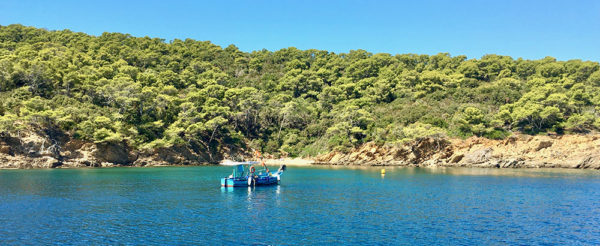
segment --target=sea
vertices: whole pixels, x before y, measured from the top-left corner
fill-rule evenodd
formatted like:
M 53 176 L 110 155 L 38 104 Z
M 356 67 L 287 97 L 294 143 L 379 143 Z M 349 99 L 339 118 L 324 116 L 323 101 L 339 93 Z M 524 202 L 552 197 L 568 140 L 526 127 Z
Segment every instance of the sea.
M 289 166 L 277 186 L 220 188 L 220 179 L 231 174 L 233 168 L 225 166 L 184 167 L 0 170 L 0 245 L 331 245 L 335 244 L 350 245 L 600 245 L 600 170 L 532 169 L 430 168 L 385 167 L 385 175 L 381 167 Z

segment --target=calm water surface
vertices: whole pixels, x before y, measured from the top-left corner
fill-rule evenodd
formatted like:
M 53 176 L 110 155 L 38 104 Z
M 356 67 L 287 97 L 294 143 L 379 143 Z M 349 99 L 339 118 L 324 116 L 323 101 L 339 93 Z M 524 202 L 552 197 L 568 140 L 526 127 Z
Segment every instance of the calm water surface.
M 374 168 L 289 167 L 279 186 L 268 187 L 224 189 L 219 187 L 219 178 L 231 173 L 231 167 L 206 167 L 122 168 L 58 170 L 0 170 L 0 244 L 76 244 L 80 245 L 115 244 L 203 244 L 207 245 L 236 244 L 334 244 L 460 244 L 471 245 L 494 244 L 600 244 L 600 172 L 575 170 L 533 170 L 388 168 L 384 177 Z

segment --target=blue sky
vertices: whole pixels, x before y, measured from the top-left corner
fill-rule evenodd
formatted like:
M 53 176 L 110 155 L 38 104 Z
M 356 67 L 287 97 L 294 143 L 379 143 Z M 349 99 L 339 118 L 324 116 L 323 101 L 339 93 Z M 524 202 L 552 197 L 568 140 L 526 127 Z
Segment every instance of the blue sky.
M 48 1 L 2 0 L 0 4 L 0 26 L 17 23 L 53 30 L 66 29 L 98 35 L 105 31 L 127 33 L 137 36 L 161 37 L 167 40 L 191 38 L 198 40 L 209 40 L 224 47 L 232 43 L 244 51 L 265 49 L 274 50 L 293 46 L 302 49 L 317 49 L 333 51 L 338 53 L 356 49 L 363 49 L 375 53 L 383 52 L 395 54 L 411 53 L 428 54 L 447 52 L 453 55 L 466 55 L 470 58 L 478 58 L 486 54 L 510 55 L 515 58 L 535 59 L 552 56 L 560 60 L 577 59 L 600 61 L 600 1 L 505 0 L 501 1 L 447 1 L 435 0 L 413 1 L 359 1 L 355 0 L 345 1 L 330 0 L 314 1 L 261 1 L 257 0 L 237 1 L 85 1 Z

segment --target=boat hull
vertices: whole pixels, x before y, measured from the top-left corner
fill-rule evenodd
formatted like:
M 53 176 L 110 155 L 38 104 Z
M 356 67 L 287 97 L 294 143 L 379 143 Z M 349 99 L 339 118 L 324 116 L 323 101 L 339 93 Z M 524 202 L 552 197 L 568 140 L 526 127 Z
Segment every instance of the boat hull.
M 248 187 L 248 181 L 247 177 L 245 178 L 222 178 L 221 181 L 221 186 L 224 187 Z M 278 184 L 278 178 L 273 176 L 264 176 L 256 178 L 255 179 L 255 185 L 257 186 L 274 185 Z

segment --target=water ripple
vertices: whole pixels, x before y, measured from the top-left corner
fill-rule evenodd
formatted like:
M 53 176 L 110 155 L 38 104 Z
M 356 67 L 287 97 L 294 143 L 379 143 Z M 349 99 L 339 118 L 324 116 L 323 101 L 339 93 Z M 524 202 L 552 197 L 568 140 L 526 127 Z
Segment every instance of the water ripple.
M 383 245 L 450 244 L 469 245 L 494 244 L 600 244 L 600 172 L 590 171 L 451 169 L 390 168 L 383 178 L 375 168 L 292 167 L 284 174 L 281 186 L 232 189 L 219 188 L 219 178 L 230 171 L 224 167 L 171 167 L 167 168 L 132 168 L 53 170 L 0 170 L 0 241 L 3 245 L 26 244 L 105 245 L 173 244 L 262 245 L 369 244 Z

